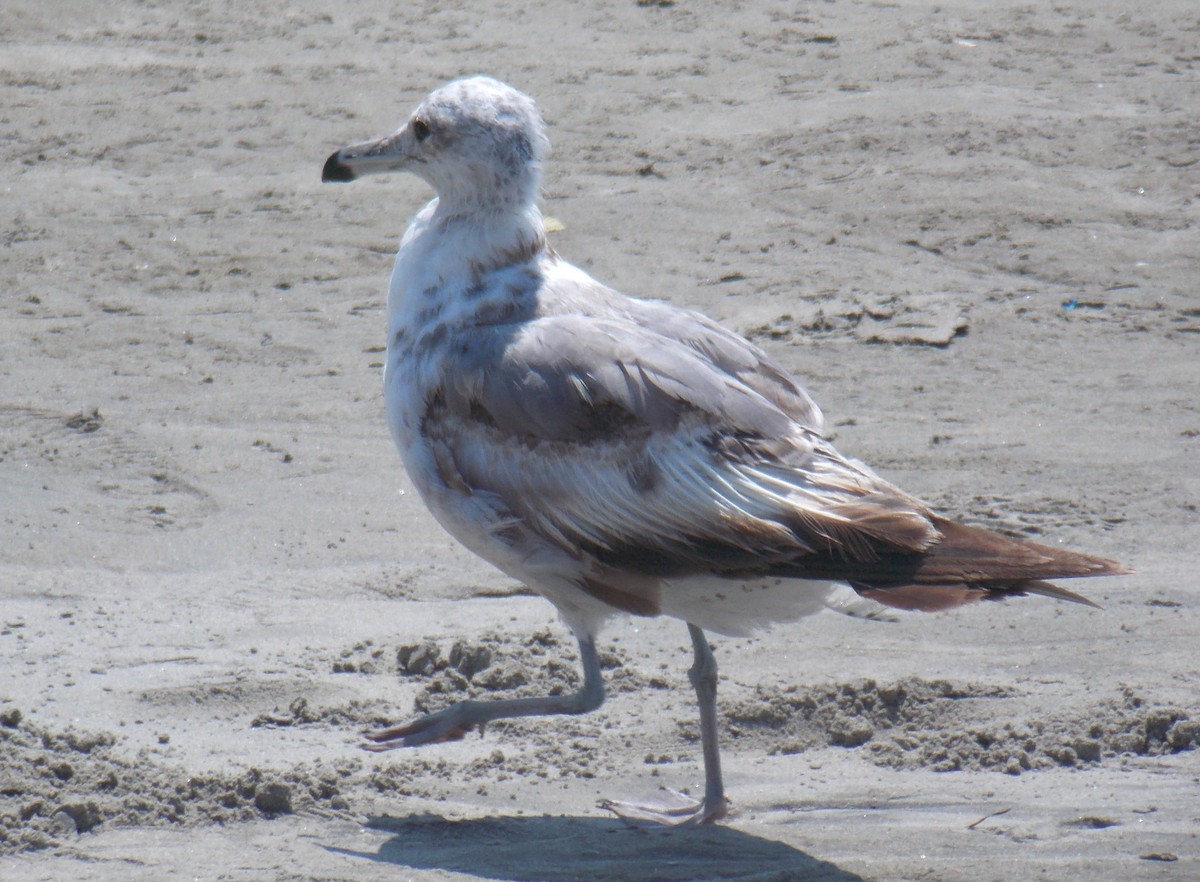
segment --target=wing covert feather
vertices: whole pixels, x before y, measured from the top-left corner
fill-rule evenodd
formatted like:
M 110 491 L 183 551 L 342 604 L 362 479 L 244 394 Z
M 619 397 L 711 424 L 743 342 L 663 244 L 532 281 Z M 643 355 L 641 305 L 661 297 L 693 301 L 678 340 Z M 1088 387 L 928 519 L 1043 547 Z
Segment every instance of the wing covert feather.
M 513 326 L 493 326 L 469 330 L 423 420 L 423 433 L 444 452 L 464 486 L 494 494 L 529 528 L 571 554 L 588 554 L 607 566 L 663 575 L 702 572 L 740 572 L 766 567 L 813 551 L 872 557 L 880 547 L 919 551 L 938 537 L 922 506 L 862 468 L 844 459 L 814 431 L 789 416 L 778 403 L 704 357 L 703 351 L 628 321 L 556 315 Z M 807 419 L 820 419 L 801 404 L 795 405 Z

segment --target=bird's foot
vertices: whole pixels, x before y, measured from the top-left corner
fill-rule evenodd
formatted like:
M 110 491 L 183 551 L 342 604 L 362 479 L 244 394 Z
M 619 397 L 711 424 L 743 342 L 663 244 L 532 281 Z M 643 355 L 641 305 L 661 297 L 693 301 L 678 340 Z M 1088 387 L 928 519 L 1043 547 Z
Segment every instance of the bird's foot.
M 710 800 L 698 801 L 669 788 L 662 788 L 636 802 L 602 800 L 599 806 L 626 820 L 649 822 L 669 826 L 697 826 L 714 822 L 725 818 L 729 811 L 729 800 L 723 796 Z
M 369 743 L 362 746 L 368 751 L 381 752 L 394 749 L 460 740 L 470 731 L 476 728 L 482 729 L 483 723 L 472 718 L 466 702 L 418 718 L 407 724 L 366 732 L 364 736 Z

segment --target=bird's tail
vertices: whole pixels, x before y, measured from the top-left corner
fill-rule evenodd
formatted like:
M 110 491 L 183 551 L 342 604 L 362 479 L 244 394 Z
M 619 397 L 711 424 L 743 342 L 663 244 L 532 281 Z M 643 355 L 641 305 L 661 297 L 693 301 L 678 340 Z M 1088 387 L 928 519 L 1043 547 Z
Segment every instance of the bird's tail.
M 1093 601 L 1046 580 L 1125 574 L 1132 572 L 1115 561 L 1029 542 L 1010 539 L 984 529 L 969 527 L 936 516 L 932 522 L 943 538 L 919 555 L 882 555 L 876 567 L 869 566 L 846 581 L 861 595 L 891 607 L 925 611 L 946 609 L 979 600 L 993 600 L 1035 594 L 1097 607 Z

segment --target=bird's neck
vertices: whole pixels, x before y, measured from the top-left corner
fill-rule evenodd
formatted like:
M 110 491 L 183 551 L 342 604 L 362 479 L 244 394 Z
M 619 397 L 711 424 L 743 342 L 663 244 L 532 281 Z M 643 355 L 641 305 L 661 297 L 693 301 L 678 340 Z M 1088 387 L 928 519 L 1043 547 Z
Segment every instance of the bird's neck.
M 502 202 L 468 205 L 448 203 L 439 198 L 429 223 L 429 232 L 439 253 L 449 259 L 442 262 L 445 268 L 452 262 L 469 275 L 471 283 L 477 282 L 481 276 L 493 271 L 534 259 L 545 247 L 545 229 L 542 215 L 535 201 Z
M 517 210 L 479 210 L 467 213 L 447 209 L 439 200 L 433 200 L 414 220 L 403 239 L 394 267 L 388 301 L 389 325 L 393 335 L 402 329 L 412 335 L 479 306 L 489 280 L 508 268 L 519 269 L 539 260 L 546 250 L 544 222 L 536 203 L 529 202 Z

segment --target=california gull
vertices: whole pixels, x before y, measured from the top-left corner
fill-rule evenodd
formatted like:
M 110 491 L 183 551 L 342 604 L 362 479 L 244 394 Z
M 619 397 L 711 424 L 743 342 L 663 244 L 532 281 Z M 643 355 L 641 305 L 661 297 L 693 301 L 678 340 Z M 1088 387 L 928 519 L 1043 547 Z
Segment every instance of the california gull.
M 619 816 L 671 824 L 708 822 L 726 816 L 728 806 L 720 771 L 716 709 L 717 667 L 704 631 L 738 636 L 822 610 L 835 585 L 848 585 L 869 604 L 932 612 L 975 601 L 1033 594 L 1091 603 L 1045 579 L 1126 573 L 1118 563 L 1009 538 L 954 523 L 836 450 L 822 434 L 822 413 L 797 381 L 754 344 L 696 312 L 619 294 L 561 258 L 548 246 L 537 197 L 548 137 L 532 99 L 495 79 L 473 76 L 436 89 L 392 135 L 335 151 L 324 165 L 322 180 L 344 182 L 374 173 L 408 171 L 424 179 L 438 194 L 413 220 L 400 244 L 389 287 L 385 397 L 390 428 L 411 479 L 436 519 L 463 545 L 553 602 L 579 641 L 584 683 L 574 694 L 489 701 L 466 701 L 367 736 L 376 751 L 452 740 L 497 718 L 594 711 L 605 697 L 595 640 L 604 622 L 617 613 L 673 616 L 686 622 L 695 654 L 689 676 L 698 697 L 706 787 L 700 802 L 671 793 L 645 803 L 605 802 Z

